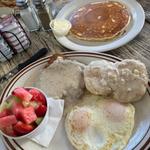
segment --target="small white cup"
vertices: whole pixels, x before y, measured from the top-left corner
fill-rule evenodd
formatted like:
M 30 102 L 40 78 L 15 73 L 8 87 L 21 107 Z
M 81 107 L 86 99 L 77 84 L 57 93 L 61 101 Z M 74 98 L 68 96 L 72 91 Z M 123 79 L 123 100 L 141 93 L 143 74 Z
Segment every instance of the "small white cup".
M 72 26 L 70 22 L 71 21 L 69 21 L 65 19 L 53 19 L 55 20 L 51 20 L 50 25 L 50 27 L 55 35 L 58 36 L 63 36 L 67 35 L 70 30 Z
M 28 138 L 32 138 L 37 135 L 40 134 L 45 127 L 48 121 L 49 113 L 49 106 L 48 99 L 45 93 L 39 89 L 34 87 L 23 87 L 26 89 L 37 89 L 39 91 L 45 96 L 46 100 L 47 110 L 45 115 L 41 123 L 32 131 L 27 134 L 20 136 L 15 137 L 11 136 L 10 136 L 6 134 L 0 130 L 0 134 L 1 134 L 10 139 L 15 139 L 15 140 L 19 139 Z

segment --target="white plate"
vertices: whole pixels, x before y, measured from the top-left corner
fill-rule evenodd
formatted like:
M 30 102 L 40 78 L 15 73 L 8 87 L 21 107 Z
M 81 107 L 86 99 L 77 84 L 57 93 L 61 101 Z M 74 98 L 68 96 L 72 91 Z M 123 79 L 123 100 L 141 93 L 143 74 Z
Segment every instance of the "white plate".
M 148 87 L 146 94 L 141 101 L 134 103 L 135 109 L 135 124 L 134 131 L 130 140 L 125 150 L 146 150 L 150 141 L 150 87 Z M 28 139 L 20 140 L 12 140 L 5 138 L 4 139 L 5 144 L 7 145 L 8 149 L 13 150 L 75 150 L 71 145 L 67 138 L 64 128 L 64 120 L 62 120 L 48 148 L 44 148 Z M 16 75 L 5 88 L 1 96 L 0 102 L 2 102 L 11 92 L 14 88 L 20 86 L 24 86 L 27 80 L 29 81 L 29 79 L 33 77 L 33 74 L 38 74 L 39 70 L 45 66 L 51 58 L 51 56 L 44 58 L 28 66 Z M 113 62 L 120 61 L 120 59 L 116 57 L 109 55 L 97 53 L 79 52 L 71 52 L 67 53 L 63 53 L 63 55 L 69 59 L 71 59 L 79 61 L 83 63 L 87 64 L 91 61 L 96 60 L 100 60 L 102 59 L 107 60 Z M 28 86 L 33 86 L 31 85 L 25 85 Z
M 55 35 L 57 41 L 65 47 L 72 50 L 80 51 L 84 51 L 95 52 L 95 51 L 102 52 L 111 50 L 119 47 L 127 43 L 133 39 L 141 30 L 144 24 L 145 20 L 145 16 L 144 11 L 140 4 L 134 0 L 114 0 L 125 4 L 131 13 L 132 18 L 126 33 L 116 39 L 112 41 L 102 42 L 91 42 L 75 39 L 68 38 L 67 36 L 60 37 Z M 82 6 L 88 3 L 93 2 L 101 2 L 106 0 L 75 0 L 65 5 L 60 11 L 56 17 L 56 18 L 61 19 L 68 19 L 71 14 L 76 10 Z

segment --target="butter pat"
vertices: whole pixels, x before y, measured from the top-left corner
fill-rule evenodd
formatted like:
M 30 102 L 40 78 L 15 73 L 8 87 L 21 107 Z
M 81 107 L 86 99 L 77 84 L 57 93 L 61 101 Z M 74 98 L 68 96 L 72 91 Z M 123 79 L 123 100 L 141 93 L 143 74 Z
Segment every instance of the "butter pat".
M 69 31 L 71 28 L 71 24 L 68 20 L 64 19 L 55 19 L 50 22 L 50 26 L 54 34 L 59 36 L 63 36 L 67 35 Z

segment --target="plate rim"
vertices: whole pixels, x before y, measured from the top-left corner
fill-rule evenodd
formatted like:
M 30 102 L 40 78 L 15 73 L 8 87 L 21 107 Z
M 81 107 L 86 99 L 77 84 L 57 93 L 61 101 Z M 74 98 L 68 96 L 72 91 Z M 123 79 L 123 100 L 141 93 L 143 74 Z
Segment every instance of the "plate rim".
M 145 15 L 143 7 L 135 0 L 132 0 L 132 1 L 132 5 L 130 5 L 129 2 L 131 2 L 130 0 L 112 0 L 115 1 L 119 1 L 123 3 L 128 3 L 128 6 L 129 8 L 129 4 L 131 9 L 132 6 L 132 10 L 134 6 L 136 14 L 137 15 L 141 14 L 141 17 L 136 17 L 136 19 L 133 24 L 134 24 L 130 30 L 126 35 L 122 37 L 117 40 L 104 45 L 96 46 L 89 46 L 77 44 L 70 40 L 65 36 L 61 37 L 54 34 L 55 37 L 58 42 L 63 46 L 69 49 L 76 51 L 80 51 L 97 52 L 104 52 L 112 50 L 120 47 L 126 44 L 135 38 L 141 31 L 144 25 L 145 21 Z M 71 7 L 71 5 L 74 5 L 75 1 L 76 0 L 74 0 L 71 2 L 66 4 L 59 12 L 56 17 L 56 19 L 59 18 L 66 18 L 64 17 L 63 16 L 64 12 L 66 12 L 67 8 Z M 98 0 L 101 1 L 105 1 L 103 0 Z M 133 17 L 133 14 L 132 15 Z
M 30 70 L 31 70 L 36 67 L 46 62 L 51 59 L 53 55 L 50 55 L 48 56 L 38 60 L 35 62 L 29 65 L 15 75 L 12 79 L 6 86 L 2 92 L 1 96 L 0 97 L 0 104 L 1 104 L 5 96 L 7 96 L 12 87 L 16 82 L 20 78 Z M 119 59 L 121 58 L 109 54 L 88 52 L 62 52 L 61 54 L 65 57 L 84 57 L 88 56 L 91 57 L 104 59 L 107 58 L 106 60 L 110 60 L 115 62 L 116 61 L 120 61 L 123 59 Z M 3 136 L 4 142 L 4 143 L 9 149 L 14 150 L 18 150 L 17 147 L 18 148 L 22 150 L 26 150 L 25 149 L 21 147 L 22 146 L 18 144 L 16 140 L 12 140 L 13 141 L 17 148 L 14 146 L 11 142 L 10 143 L 11 139 L 7 139 L 9 138 Z M 141 147 L 141 149 L 139 150 L 144 150 L 150 143 L 150 136 L 149 134 L 148 138 Z M 140 144 L 141 144 L 144 139 L 147 135 L 150 130 L 150 126 L 148 129 L 148 130 L 140 141 L 133 149 L 133 150 Z M 150 89 L 150 81 L 148 84 L 148 85 Z M 148 89 L 148 93 L 150 97 L 150 92 Z

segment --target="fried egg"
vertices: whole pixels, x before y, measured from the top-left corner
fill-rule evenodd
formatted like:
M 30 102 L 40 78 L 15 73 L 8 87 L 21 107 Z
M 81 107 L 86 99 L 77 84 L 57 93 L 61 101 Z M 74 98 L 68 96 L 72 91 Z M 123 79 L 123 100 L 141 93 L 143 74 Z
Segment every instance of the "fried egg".
M 131 135 L 134 127 L 134 118 L 135 110 L 133 105 L 131 104 L 122 104 L 118 102 L 111 100 L 92 100 L 92 103 L 87 103 L 80 105 L 74 107 L 67 115 L 65 122 L 65 127 L 68 138 L 74 147 L 78 150 L 121 150 L 126 146 Z

